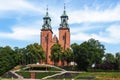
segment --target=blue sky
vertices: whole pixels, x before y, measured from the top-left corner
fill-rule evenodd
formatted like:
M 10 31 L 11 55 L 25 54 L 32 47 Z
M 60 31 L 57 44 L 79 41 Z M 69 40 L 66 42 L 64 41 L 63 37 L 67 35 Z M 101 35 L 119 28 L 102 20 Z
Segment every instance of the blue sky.
M 120 4 L 120 0 L 0 0 L 0 46 L 4 46 L 8 45 L 12 47 L 18 46 L 19 47 L 24 47 L 29 44 L 36 42 L 40 43 L 40 30 L 43 23 L 43 17 L 45 16 L 46 10 L 46 5 L 48 5 L 49 10 L 49 16 L 50 16 L 52 20 L 51 23 L 53 32 L 58 36 L 58 30 L 60 22 L 60 16 L 62 15 L 64 6 L 64 3 L 66 3 L 66 8 L 67 14 L 69 17 L 69 23 L 71 34 L 71 44 L 75 42 L 80 44 L 81 43 L 91 38 L 93 38 L 100 41 L 101 43 L 105 45 L 106 51 L 106 53 L 110 53 L 109 52 L 113 53 L 120 52 Z

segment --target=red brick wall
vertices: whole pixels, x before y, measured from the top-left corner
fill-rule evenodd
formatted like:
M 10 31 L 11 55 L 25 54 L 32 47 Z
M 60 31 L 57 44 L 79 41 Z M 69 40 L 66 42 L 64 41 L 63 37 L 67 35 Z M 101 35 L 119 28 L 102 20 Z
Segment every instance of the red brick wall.
M 67 49 L 68 48 L 70 48 L 70 32 L 68 28 L 60 28 L 59 31 L 59 44 L 62 46 L 63 50 L 63 51 Z M 63 36 L 65 36 L 64 38 L 63 40 Z
M 43 49 L 45 52 L 45 54 L 47 54 L 46 58 L 47 56 L 47 64 L 53 64 L 52 60 L 51 62 L 49 57 L 51 54 L 51 48 L 54 43 L 55 45 L 55 41 L 53 37 L 52 39 L 52 34 L 54 33 L 50 30 L 41 30 L 41 45 Z M 70 32 L 69 28 L 60 28 L 59 31 L 59 42 L 58 40 L 59 43 L 63 49 L 63 51 L 67 49 L 68 48 L 70 48 Z M 61 60 L 58 64 L 58 66 L 61 66 Z M 48 37 L 48 42 L 47 42 L 45 37 Z M 55 37 L 56 39 L 58 38 L 56 37 Z M 64 40 L 63 38 L 64 35 Z M 56 41 L 56 43 L 57 43 L 57 42 Z
M 47 56 L 47 64 L 52 64 L 52 62 L 51 62 L 49 57 L 51 53 L 51 46 L 53 45 L 52 42 L 52 36 L 53 32 L 50 30 L 41 30 L 41 45 L 43 49 L 45 52 L 45 54 L 47 54 L 46 58 Z M 47 40 L 46 40 L 45 36 L 46 38 L 48 35 L 48 39 Z M 48 43 L 47 41 L 48 40 Z

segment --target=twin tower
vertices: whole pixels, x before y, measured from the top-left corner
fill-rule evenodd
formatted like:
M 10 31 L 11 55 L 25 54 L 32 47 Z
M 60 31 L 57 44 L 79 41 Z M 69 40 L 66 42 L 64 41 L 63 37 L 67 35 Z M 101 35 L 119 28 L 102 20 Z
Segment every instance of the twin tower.
M 53 36 L 53 33 L 51 25 L 51 18 L 49 16 L 48 11 L 48 7 L 46 13 L 46 14 L 43 18 L 43 23 L 41 31 L 41 37 L 40 35 L 41 38 L 40 43 L 41 41 L 41 45 L 42 47 L 45 52 L 46 58 L 46 64 L 53 64 L 53 63 L 50 59 L 51 51 L 51 47 L 55 44 L 60 44 L 62 48 L 62 51 L 64 51 L 68 48 L 70 48 L 70 31 L 68 23 L 68 17 L 65 10 L 65 6 L 64 5 L 64 9 L 63 13 L 60 18 L 61 18 L 61 21 L 59 29 L 58 27 L 59 33 L 59 37 L 58 39 L 56 35 Z

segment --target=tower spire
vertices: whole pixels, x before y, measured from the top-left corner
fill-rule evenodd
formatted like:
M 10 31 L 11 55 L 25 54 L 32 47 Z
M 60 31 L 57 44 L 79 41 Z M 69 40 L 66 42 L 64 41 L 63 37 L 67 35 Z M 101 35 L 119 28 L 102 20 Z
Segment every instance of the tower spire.
M 64 10 L 63 15 L 66 15 L 66 4 L 64 2 Z
M 66 13 L 66 6 L 64 2 L 64 7 L 63 14 L 61 16 L 61 21 L 60 28 L 69 28 L 68 25 L 68 17 Z
M 66 7 L 64 2 L 64 12 L 66 8 Z
M 46 5 L 46 16 L 48 16 L 48 5 Z
M 50 29 L 51 30 L 52 29 L 51 24 L 51 18 L 49 17 L 48 10 L 48 5 L 46 5 L 46 15 L 43 17 L 44 23 L 42 27 L 42 29 Z

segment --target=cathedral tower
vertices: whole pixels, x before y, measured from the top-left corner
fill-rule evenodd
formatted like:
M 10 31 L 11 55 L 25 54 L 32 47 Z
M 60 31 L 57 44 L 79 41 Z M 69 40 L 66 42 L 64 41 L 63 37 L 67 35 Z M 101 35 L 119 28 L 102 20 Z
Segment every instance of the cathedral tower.
M 64 52 L 67 48 L 70 48 L 70 31 L 68 23 L 68 17 L 65 10 L 65 4 L 64 7 L 64 11 L 60 18 L 61 18 L 61 23 L 59 29 L 59 43 L 62 47 Z
M 40 43 L 41 41 L 41 45 L 44 51 L 45 51 L 46 59 L 46 64 L 54 64 L 50 59 L 51 52 L 51 48 L 54 44 L 58 44 L 58 42 L 61 46 L 63 50 L 61 51 L 64 51 L 68 48 L 70 48 L 70 31 L 68 23 L 68 17 L 65 10 L 65 4 L 64 7 L 64 11 L 62 15 L 61 16 L 61 21 L 59 29 L 59 40 L 55 34 L 54 37 L 52 37 L 53 35 L 51 24 L 51 19 L 48 14 L 48 7 L 46 13 L 46 14 L 43 18 L 43 23 L 41 31 L 41 36 L 40 36 L 41 38 Z M 61 63 L 61 60 L 58 64 L 59 66 L 63 65 Z
M 43 23 L 41 31 L 41 45 L 43 49 L 45 52 L 46 60 L 46 64 L 50 64 L 51 62 L 49 57 L 51 53 L 51 49 L 52 43 L 51 44 L 52 40 L 52 33 L 53 35 L 51 24 L 51 19 L 48 14 L 48 7 L 46 13 L 45 17 L 43 17 Z

